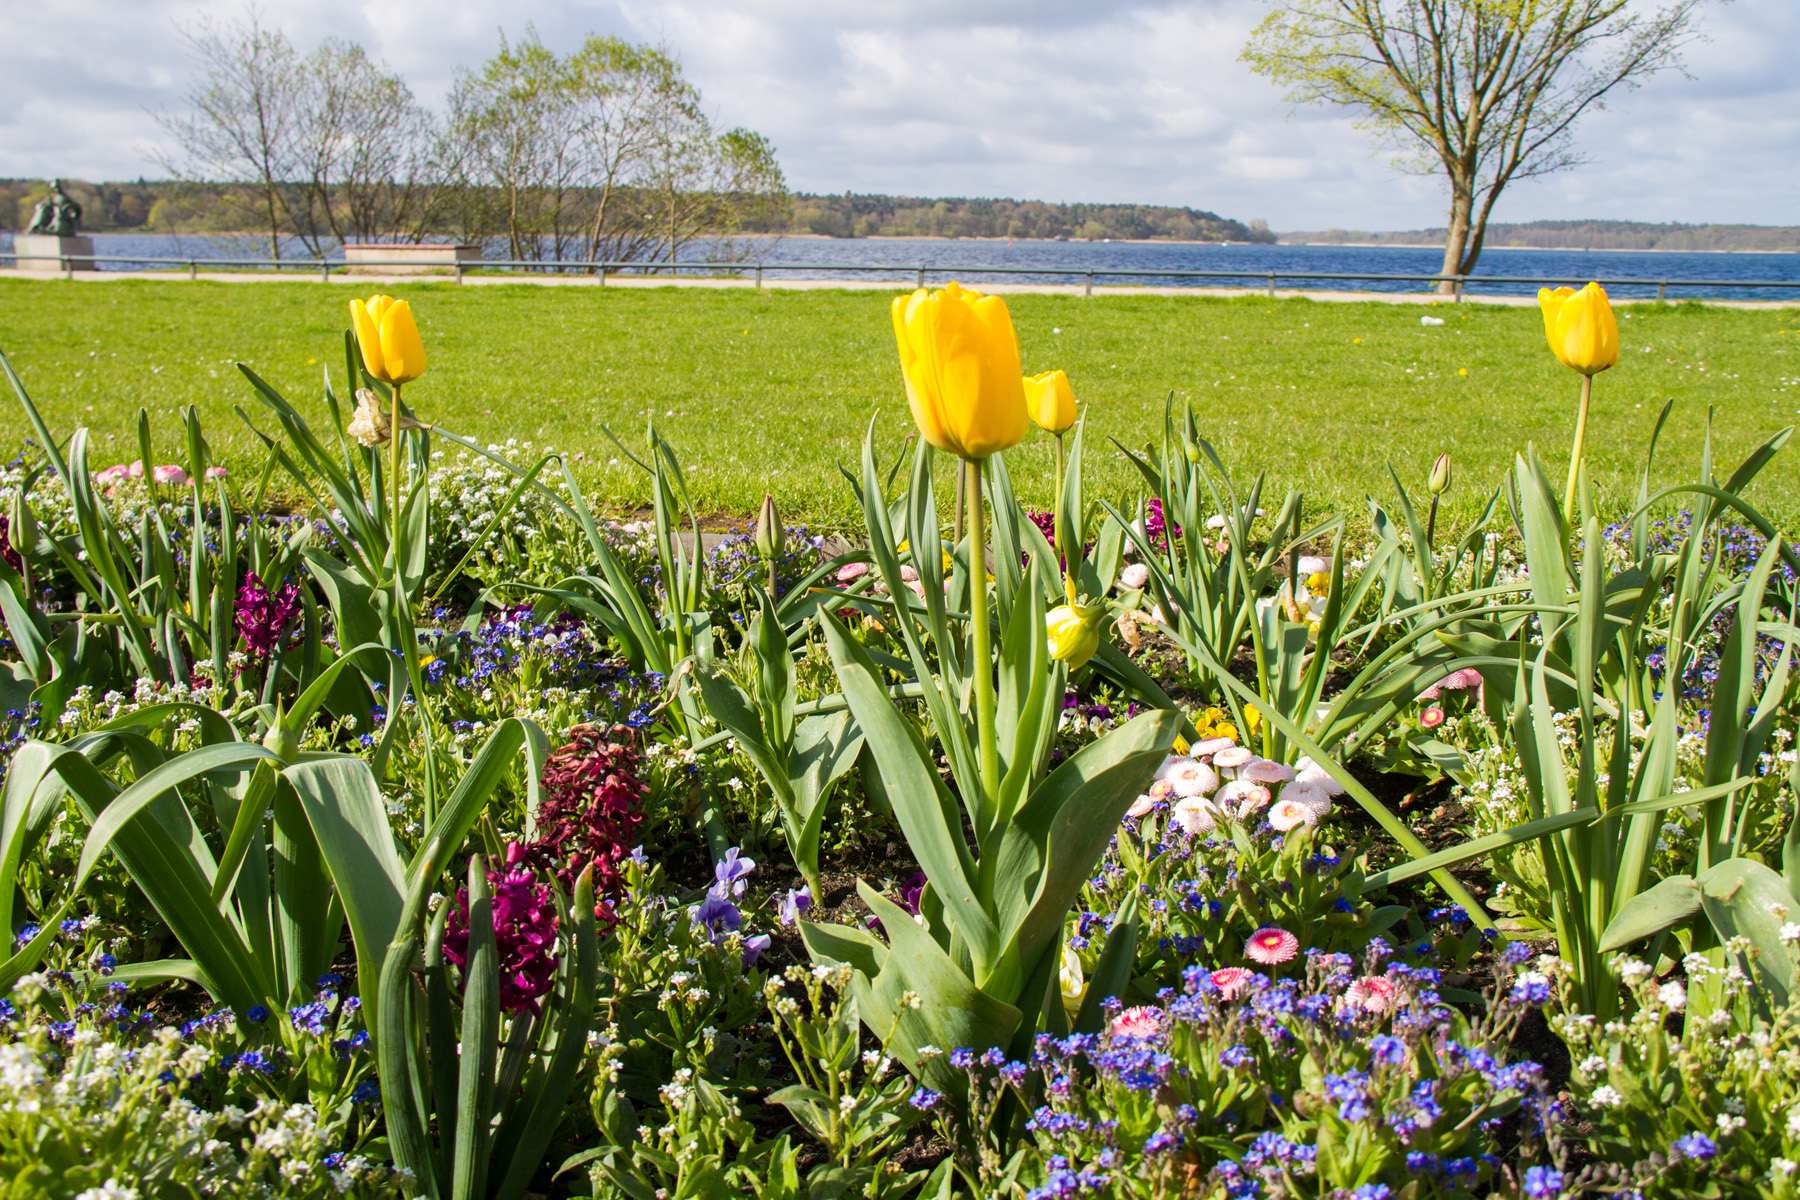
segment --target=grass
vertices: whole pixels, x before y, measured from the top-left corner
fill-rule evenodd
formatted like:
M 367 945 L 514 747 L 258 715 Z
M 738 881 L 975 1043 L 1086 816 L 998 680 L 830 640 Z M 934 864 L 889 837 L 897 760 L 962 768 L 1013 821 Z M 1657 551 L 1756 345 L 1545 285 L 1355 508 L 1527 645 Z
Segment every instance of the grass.
M 1028 373 L 1064 367 L 1089 417 L 1089 480 L 1109 494 L 1136 488 L 1136 474 L 1105 438 L 1140 447 L 1158 433 L 1165 396 L 1187 403 L 1242 485 L 1266 470 L 1272 491 L 1301 487 L 1310 512 L 1366 512 L 1366 494 L 1390 496 L 1389 466 L 1418 491 L 1435 453 L 1448 448 L 1457 466 L 1450 518 L 1467 517 L 1496 486 L 1516 449 L 1534 441 L 1561 477 L 1579 382 L 1547 353 L 1536 308 L 1234 299 L 1020 295 L 1009 298 Z M 512 438 L 586 455 L 587 482 L 614 509 L 645 501 L 641 477 L 616 465 L 601 424 L 637 445 L 648 413 L 680 452 L 702 512 L 751 515 L 769 489 L 790 519 L 838 526 L 855 520 L 838 463 L 853 464 L 870 418 L 888 446 L 910 427 L 882 292 L 557 288 L 418 283 L 403 290 L 419 317 L 431 368 L 406 394 L 425 419 L 496 444 Z M 182 406 L 197 405 L 216 455 L 240 474 L 261 467 L 261 453 L 233 406 L 272 428 L 233 363 L 247 362 L 322 425 L 321 370 L 339 371 L 349 289 L 301 283 L 234 284 L 139 281 L 103 284 L 0 280 L 0 342 L 57 434 L 92 428 L 95 467 L 136 458 L 137 411 L 149 409 L 157 454 L 175 457 Z M 1800 312 L 1729 310 L 1690 305 L 1621 309 L 1621 363 L 1598 378 L 1587 446 L 1602 506 L 1615 515 L 1629 506 L 1655 414 L 1666 400 L 1677 401 L 1657 458 L 1660 483 L 1694 479 L 1713 407 L 1714 460 L 1723 475 L 1763 438 L 1800 417 Z M 1036 433 L 1008 457 L 1025 500 L 1043 506 L 1049 493 L 1050 440 Z M 1751 500 L 1782 521 L 1800 514 L 1800 474 L 1778 462 L 1753 489 Z M 17 406 L 0 403 L 0 438 L 15 445 L 28 431 Z M 1444 318 L 1443 327 L 1422 327 L 1422 312 Z

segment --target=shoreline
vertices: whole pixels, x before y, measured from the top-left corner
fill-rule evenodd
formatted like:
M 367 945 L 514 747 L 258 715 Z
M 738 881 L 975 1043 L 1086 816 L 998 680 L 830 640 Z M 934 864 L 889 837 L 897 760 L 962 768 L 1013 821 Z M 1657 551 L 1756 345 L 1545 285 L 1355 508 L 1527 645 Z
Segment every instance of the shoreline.
M 1064 239 L 882 234 L 851 238 L 809 233 L 756 233 L 741 235 L 742 240 L 794 240 L 836 242 L 963 242 L 980 244 L 1073 245 L 1125 245 L 1237 247 L 1426 250 L 1443 251 L 1443 243 L 1342 241 L 1289 241 L 1265 242 L 1164 239 Z M 1742 255 L 1747 254 L 1800 255 L 1800 249 L 1693 249 L 1565 246 L 1506 246 L 1484 245 L 1482 253 L 1499 252 Z M 160 237 L 193 239 L 263 237 L 267 235 L 235 232 L 217 232 L 182 234 L 111 231 L 85 234 L 96 239 L 122 237 Z M 0 231 L 0 235 L 13 236 L 17 231 Z

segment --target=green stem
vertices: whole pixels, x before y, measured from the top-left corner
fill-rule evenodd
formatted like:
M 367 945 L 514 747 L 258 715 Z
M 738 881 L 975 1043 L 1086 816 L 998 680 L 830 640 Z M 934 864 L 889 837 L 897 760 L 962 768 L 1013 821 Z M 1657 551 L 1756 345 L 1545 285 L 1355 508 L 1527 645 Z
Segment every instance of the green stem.
M 1592 390 L 1592 376 L 1583 374 L 1582 388 L 1566 485 L 1563 512 L 1565 523 L 1572 523 L 1580 465 L 1582 460 L 1586 426 Z
M 1053 495 L 1053 548 L 1065 573 L 1065 591 L 1069 592 L 1070 604 L 1074 602 L 1074 586 L 1068 579 L 1068 560 L 1064 552 L 1063 506 L 1062 501 L 1064 473 L 1064 441 L 1062 433 L 1055 436 L 1056 446 L 1055 473 L 1055 489 Z
M 391 512 L 390 544 L 396 578 L 400 576 L 401 566 L 400 530 L 402 521 L 402 500 L 400 478 L 400 441 L 401 385 L 396 383 L 392 385 L 390 428 L 390 457 L 388 485 L 391 491 Z
M 970 532 L 970 607 L 973 648 L 971 666 L 973 677 L 979 748 L 983 822 L 991 819 L 998 801 L 1000 775 L 996 731 L 996 712 L 987 582 L 981 460 L 965 460 L 963 464 Z

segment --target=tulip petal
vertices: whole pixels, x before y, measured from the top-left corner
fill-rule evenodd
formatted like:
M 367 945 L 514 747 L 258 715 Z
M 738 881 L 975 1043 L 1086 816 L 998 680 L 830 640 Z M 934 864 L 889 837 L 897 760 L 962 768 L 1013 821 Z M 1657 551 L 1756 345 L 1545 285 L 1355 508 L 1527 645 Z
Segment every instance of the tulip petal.
M 423 347 L 407 301 L 391 301 L 381 318 L 380 344 L 389 374 L 388 381 L 397 384 L 408 383 L 423 374 L 426 365 Z
M 387 381 L 385 362 L 381 354 L 380 326 L 361 300 L 351 299 L 349 304 L 355 336 L 365 369 L 375 378 Z

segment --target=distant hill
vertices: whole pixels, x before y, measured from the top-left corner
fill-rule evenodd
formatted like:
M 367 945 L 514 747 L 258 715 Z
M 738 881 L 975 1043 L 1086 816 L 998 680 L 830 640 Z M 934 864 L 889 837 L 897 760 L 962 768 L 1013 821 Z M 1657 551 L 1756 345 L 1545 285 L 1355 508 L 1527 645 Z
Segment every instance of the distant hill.
M 1601 220 L 1541 221 L 1522 224 L 1489 224 L 1483 248 L 1511 248 L 1670 251 L 1746 251 L 1763 252 L 1800 251 L 1800 227 L 1710 224 L 1664 224 Z M 1444 228 L 1391 232 L 1365 232 L 1336 229 L 1319 232 L 1289 232 L 1278 235 L 1281 244 L 1443 245 L 1447 232 Z
M 798 193 L 792 197 L 792 218 L 784 232 L 839 237 L 899 236 L 1045 239 L 1275 242 L 1275 236 L 1261 219 L 1246 224 L 1206 211 L 1185 207 L 1126 204 L 1059 204 L 1009 199 L 923 198 L 860 194 L 822 195 Z

